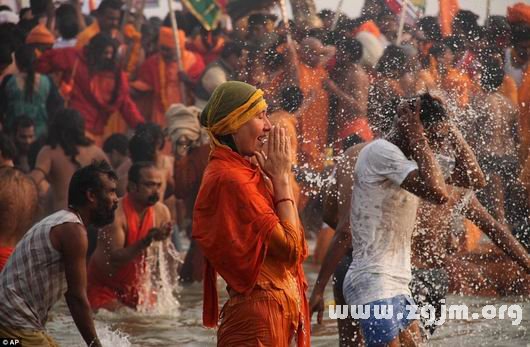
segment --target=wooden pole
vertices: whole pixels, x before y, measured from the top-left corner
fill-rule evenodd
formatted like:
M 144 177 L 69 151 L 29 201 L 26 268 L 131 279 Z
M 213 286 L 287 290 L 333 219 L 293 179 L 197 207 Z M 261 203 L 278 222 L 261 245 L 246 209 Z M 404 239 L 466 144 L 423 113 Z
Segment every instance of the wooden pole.
M 404 27 L 405 22 L 406 8 L 408 4 L 408 0 L 404 0 L 402 6 L 400 19 L 399 26 L 398 35 L 396 41 L 396 45 L 398 45 L 401 43 Z
M 333 21 L 331 29 L 333 31 L 335 30 L 339 20 L 341 11 L 344 1 L 345 0 L 339 0 Z
M 288 18 L 287 13 L 285 0 L 281 0 L 279 1 L 281 12 L 282 20 L 285 26 L 286 31 L 288 48 L 291 52 L 293 61 L 291 62 L 294 63 L 290 67 L 292 70 L 294 82 L 298 87 L 299 85 L 298 59 L 297 57 L 296 48 L 294 44 L 294 40 L 292 38 L 290 30 Z
M 486 20 L 490 17 L 491 9 L 491 0 L 487 0 L 486 9 Z
M 173 0 L 168 0 L 168 4 L 169 14 L 173 31 L 176 47 L 176 51 L 178 67 L 179 73 L 183 73 L 184 69 L 181 56 L 180 44 L 179 39 L 178 28 L 174 10 L 173 5 Z M 185 89 L 185 85 L 179 75 L 180 86 L 181 98 L 184 104 L 186 99 Z

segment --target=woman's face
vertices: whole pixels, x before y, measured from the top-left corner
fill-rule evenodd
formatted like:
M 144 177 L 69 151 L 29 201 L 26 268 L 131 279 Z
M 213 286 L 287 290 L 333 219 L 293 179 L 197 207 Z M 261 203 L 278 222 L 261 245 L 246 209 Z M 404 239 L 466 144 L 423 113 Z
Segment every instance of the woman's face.
M 271 129 L 271 124 L 268 118 L 266 111 L 263 111 L 243 125 L 233 136 L 234 142 L 240 154 L 244 156 L 253 156 L 255 151 L 261 151 L 267 138 L 267 134 Z

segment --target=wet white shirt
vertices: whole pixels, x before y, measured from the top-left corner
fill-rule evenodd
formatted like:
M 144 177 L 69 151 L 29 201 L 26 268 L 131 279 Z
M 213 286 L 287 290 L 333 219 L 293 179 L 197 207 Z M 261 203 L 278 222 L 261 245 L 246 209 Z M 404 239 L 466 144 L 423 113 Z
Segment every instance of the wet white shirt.
M 408 286 L 411 279 L 411 240 L 415 222 L 419 198 L 399 187 L 411 171 L 418 169 L 416 162 L 408 159 L 398 147 L 382 138 L 372 142 L 361 150 L 356 165 L 350 217 L 351 221 L 353 250 L 352 255 L 353 260 L 346 275 L 343 288 L 346 301 L 349 305 L 358 305 L 403 294 L 410 295 Z

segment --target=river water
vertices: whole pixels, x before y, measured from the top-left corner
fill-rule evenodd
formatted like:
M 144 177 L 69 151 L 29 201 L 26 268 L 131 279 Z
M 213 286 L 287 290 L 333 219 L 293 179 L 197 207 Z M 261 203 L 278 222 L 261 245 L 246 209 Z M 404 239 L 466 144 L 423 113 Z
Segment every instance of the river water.
M 201 327 L 202 301 L 202 284 L 179 287 L 178 294 L 179 308 L 165 314 L 151 313 L 140 313 L 127 309 L 117 312 L 100 311 L 96 315 L 96 327 L 105 347 L 116 347 L 137 346 L 141 347 L 160 346 L 169 347 L 176 346 L 215 346 L 215 331 Z M 448 321 L 438 329 L 426 345 L 431 346 L 526 346 L 530 346 L 530 297 L 509 297 L 492 299 L 488 298 L 449 296 L 446 304 L 467 304 L 470 312 L 480 312 L 479 308 L 490 303 L 496 306 L 518 304 L 522 307 L 522 319 L 519 325 L 512 325 L 512 319 L 507 317 L 503 320 L 499 319 L 454 320 Z M 49 332 L 61 346 L 85 346 L 69 314 L 65 302 L 60 302 L 51 312 L 47 328 Z M 322 325 L 313 324 L 312 346 L 338 346 L 338 338 L 335 321 L 326 317 Z M 316 278 L 319 267 L 309 262 L 304 265 L 311 289 Z M 227 299 L 221 279 L 218 285 L 221 304 Z M 334 303 L 331 288 L 328 284 L 325 301 L 327 305 Z M 329 315 L 326 309 L 325 316 Z

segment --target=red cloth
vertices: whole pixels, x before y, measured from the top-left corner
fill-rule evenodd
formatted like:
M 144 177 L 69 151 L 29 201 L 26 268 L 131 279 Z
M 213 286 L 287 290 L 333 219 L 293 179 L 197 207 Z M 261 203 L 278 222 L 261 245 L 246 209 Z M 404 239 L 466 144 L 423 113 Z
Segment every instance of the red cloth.
M 119 112 L 130 127 L 134 128 L 139 124 L 144 122 L 144 119 L 131 99 L 129 95 L 129 88 L 127 76 L 124 72 L 121 72 L 118 96 L 113 104 L 101 103 L 91 90 L 93 76 L 90 74 L 85 57 L 81 50 L 77 48 L 60 48 L 46 51 L 38 60 L 37 69 L 39 72 L 47 74 L 58 72 L 63 72 L 63 80 L 70 81 L 75 65 L 76 69 L 73 79 L 73 88 L 70 95 L 69 107 L 77 109 L 85 120 L 85 126 L 87 131 L 96 135 L 102 135 L 105 126 L 112 113 Z
M 6 264 L 10 256 L 13 252 L 14 251 L 14 247 L 0 247 L 0 273 Z
M 254 288 L 266 255 L 270 236 L 280 221 L 275 212 L 272 193 L 259 169 L 233 151 L 223 148 L 216 148 L 211 155 L 210 161 L 205 171 L 200 191 L 196 201 L 193 218 L 193 238 L 197 240 L 206 258 L 204 285 L 203 324 L 208 327 L 216 327 L 219 319 L 218 298 L 216 284 L 217 272 L 221 275 L 232 290 L 244 295 L 250 294 Z M 305 319 L 304 323 L 305 329 L 298 330 L 298 346 L 309 346 L 309 334 L 302 331 L 310 328 L 308 306 L 304 291 L 307 287 L 302 266 L 303 259 L 300 259 L 297 267 L 296 276 L 302 304 L 302 314 Z
M 92 309 L 97 309 L 105 306 L 112 301 L 117 300 L 130 307 L 136 308 L 139 302 L 138 289 L 139 276 L 145 264 L 143 256 L 138 256 L 134 260 L 123 266 L 116 273 L 109 276 L 98 269 L 94 261 L 90 261 L 88 268 L 88 284 L 87 293 Z M 129 196 L 127 194 L 122 201 L 122 206 L 127 222 L 126 241 L 124 247 L 131 246 L 147 236 L 149 230 L 154 227 L 154 207 L 149 207 L 146 211 L 140 225 L 140 217 L 131 204 Z

